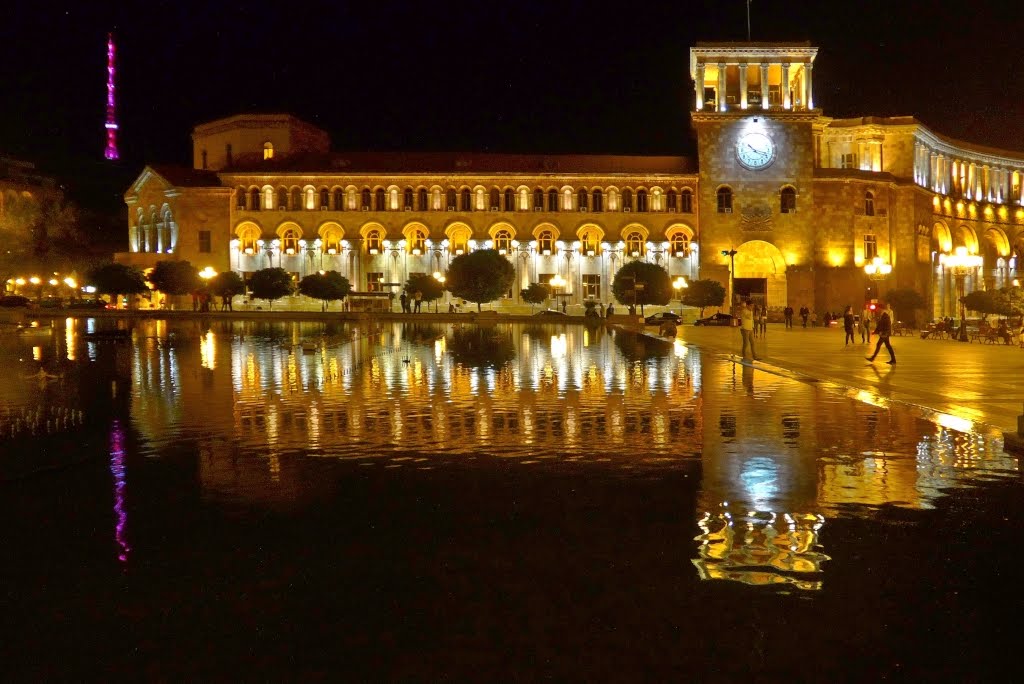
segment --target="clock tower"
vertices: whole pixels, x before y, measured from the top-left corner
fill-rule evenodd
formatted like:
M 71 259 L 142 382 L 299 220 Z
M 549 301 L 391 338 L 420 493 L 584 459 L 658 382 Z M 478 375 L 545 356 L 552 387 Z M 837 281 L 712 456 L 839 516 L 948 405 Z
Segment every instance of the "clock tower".
M 812 69 L 817 50 L 806 43 L 746 43 L 699 43 L 690 51 L 690 74 L 695 86 L 695 110 L 691 116 L 697 137 L 699 161 L 699 195 L 701 222 L 701 277 L 722 280 L 732 300 L 749 297 L 772 308 L 815 306 L 814 264 L 819 250 L 815 237 L 812 185 L 815 165 L 815 132 L 824 122 L 813 102 Z

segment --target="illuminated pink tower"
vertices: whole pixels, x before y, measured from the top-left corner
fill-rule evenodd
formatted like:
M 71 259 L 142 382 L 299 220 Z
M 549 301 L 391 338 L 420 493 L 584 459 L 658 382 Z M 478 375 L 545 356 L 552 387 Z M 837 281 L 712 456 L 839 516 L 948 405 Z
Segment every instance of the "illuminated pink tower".
M 112 34 L 108 34 L 107 51 L 107 70 L 108 74 L 107 89 L 106 124 L 106 146 L 104 155 L 107 160 L 119 160 L 119 153 L 117 148 L 116 133 L 118 128 L 115 115 L 115 85 L 114 81 L 115 69 L 115 49 Z

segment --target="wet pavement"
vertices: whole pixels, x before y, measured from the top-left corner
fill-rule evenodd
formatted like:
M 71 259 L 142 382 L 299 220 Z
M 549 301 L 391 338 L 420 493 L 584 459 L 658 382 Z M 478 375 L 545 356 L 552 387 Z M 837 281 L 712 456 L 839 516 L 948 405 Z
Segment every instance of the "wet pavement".
M 1019 381 L 1024 373 L 1024 350 L 1016 345 L 964 343 L 953 340 L 921 339 L 918 334 L 890 338 L 898 360 L 895 366 L 885 364 L 889 357 L 884 345 L 874 363 L 864 360 L 874 352 L 877 338 L 873 337 L 870 346 L 859 341 L 846 347 L 842 328 L 795 328 L 787 330 L 783 325 L 770 324 L 766 336 L 756 339 L 764 370 L 778 369 L 810 381 L 822 381 L 875 393 L 880 397 L 930 409 L 971 423 L 966 430 L 976 425 L 982 429 L 1017 430 L 1017 417 L 1024 413 L 1024 385 Z M 741 349 L 738 329 L 685 326 L 678 329 L 678 339 L 719 353 L 739 355 Z
M 1024 359 L 1024 350 L 916 340 L 894 339 L 899 365 L 867 367 L 862 349 L 844 351 L 837 331 L 769 331 L 764 361 L 747 366 L 731 360 L 738 331 L 684 328 L 675 340 L 567 325 L 334 324 L 282 322 L 124 321 L 129 337 L 83 334 L 112 321 L 85 321 L 0 341 L 0 505 L 7 556 L 1 567 L 6 680 L 576 680 L 697 679 L 704 681 L 988 680 L 1015 666 L 1015 631 L 996 627 L 1015 622 L 1024 488 L 1018 460 L 1002 451 L 995 403 L 977 407 L 926 382 L 955 374 L 928 370 L 925 355 L 966 353 L 994 381 L 989 358 Z

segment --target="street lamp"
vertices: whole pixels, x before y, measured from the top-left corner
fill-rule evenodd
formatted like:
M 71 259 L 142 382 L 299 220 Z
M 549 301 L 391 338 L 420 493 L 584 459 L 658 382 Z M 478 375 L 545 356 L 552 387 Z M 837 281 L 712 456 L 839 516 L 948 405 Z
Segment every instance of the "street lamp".
M 729 282 L 729 290 L 728 294 L 730 311 L 734 305 L 734 296 L 733 285 L 735 266 L 734 257 L 739 252 L 735 248 L 731 248 L 728 250 L 722 250 L 721 252 L 722 256 L 726 256 L 730 259 Z
M 881 259 L 881 257 L 875 256 L 871 262 L 864 265 L 864 271 L 870 279 L 877 281 L 885 280 L 892 271 L 892 266 Z
M 558 293 L 558 289 L 564 287 L 568 282 L 559 274 L 557 274 L 551 278 L 550 283 L 556 303 L 556 309 L 557 307 L 559 294 Z
M 442 290 L 445 294 L 445 297 L 447 301 L 447 295 L 444 289 L 444 283 L 446 282 L 446 278 L 440 271 L 435 271 L 432 276 L 440 283 Z M 439 312 L 438 311 L 438 305 L 435 299 L 435 313 Z
M 688 284 L 686 280 L 683 276 L 679 276 L 672 282 L 672 286 L 676 293 L 676 298 L 680 300 L 681 309 L 680 310 L 680 317 L 682 317 L 682 308 L 683 304 L 682 297 L 682 291 L 688 287 Z
M 956 247 L 954 254 L 940 254 L 940 264 L 948 268 L 956 280 L 957 294 L 960 310 L 960 330 L 957 339 L 962 342 L 968 342 L 969 340 L 966 329 L 966 311 L 964 301 L 964 282 L 967 275 L 973 272 L 983 264 L 982 256 L 968 254 L 966 246 Z

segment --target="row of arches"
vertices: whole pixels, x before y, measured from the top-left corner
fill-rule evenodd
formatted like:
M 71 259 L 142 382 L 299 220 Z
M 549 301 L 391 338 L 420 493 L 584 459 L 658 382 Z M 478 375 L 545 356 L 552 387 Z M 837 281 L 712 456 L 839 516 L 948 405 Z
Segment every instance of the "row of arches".
M 151 206 L 147 211 L 139 207 L 136 212 L 136 221 L 130 232 L 130 250 L 134 252 L 163 253 L 173 253 L 177 243 L 178 235 L 178 227 L 169 204 L 164 204 L 159 209 L 155 206 Z
M 550 211 L 602 211 L 694 213 L 693 189 L 689 187 L 593 187 L 575 188 L 570 186 L 554 187 L 476 187 L 406 186 L 321 187 L 307 186 L 267 186 L 236 187 L 236 206 L 238 210 L 257 211 L 264 210 L 297 211 L 325 210 L 336 211 Z
M 432 230 L 422 223 L 410 221 L 399 230 L 390 232 L 378 222 L 368 222 L 349 235 L 338 222 L 328 221 L 321 224 L 313 235 L 307 235 L 301 226 L 291 221 L 284 221 L 268 235 L 259 224 L 245 220 L 236 226 L 234 247 L 240 254 L 255 255 L 268 250 L 273 250 L 285 255 L 313 254 L 336 255 L 351 251 L 358 251 L 370 256 L 390 251 L 399 251 L 419 256 L 430 251 L 442 251 L 456 256 L 477 249 L 493 248 L 504 254 L 530 249 L 545 256 L 570 250 L 585 256 L 600 256 L 612 240 L 616 248 L 630 256 L 641 257 L 647 253 L 653 232 L 643 224 L 629 224 L 612 237 L 598 224 L 584 223 L 573 232 L 565 231 L 551 223 L 540 223 L 531 230 L 523 230 L 505 222 L 494 223 L 485 233 L 475 232 L 466 223 L 454 222 L 441 230 Z M 667 247 L 671 256 L 688 258 L 691 254 L 694 234 L 692 227 L 678 222 L 659 232 L 658 242 Z

